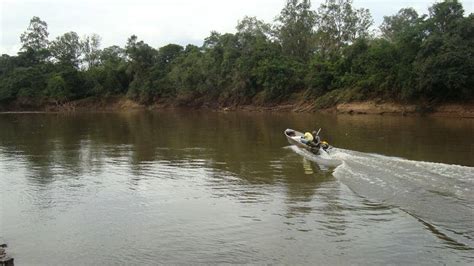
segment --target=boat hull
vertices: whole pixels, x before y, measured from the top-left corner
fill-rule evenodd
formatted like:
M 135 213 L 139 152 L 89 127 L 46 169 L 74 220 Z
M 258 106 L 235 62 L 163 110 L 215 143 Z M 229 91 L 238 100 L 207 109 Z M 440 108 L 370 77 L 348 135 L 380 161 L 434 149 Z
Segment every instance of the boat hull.
M 312 147 L 301 142 L 301 140 L 304 135 L 304 134 L 295 130 L 290 129 L 286 129 L 284 132 L 285 135 L 288 141 L 291 145 L 295 145 L 300 148 L 304 149 L 314 154 L 319 154 L 319 148 L 315 147 Z

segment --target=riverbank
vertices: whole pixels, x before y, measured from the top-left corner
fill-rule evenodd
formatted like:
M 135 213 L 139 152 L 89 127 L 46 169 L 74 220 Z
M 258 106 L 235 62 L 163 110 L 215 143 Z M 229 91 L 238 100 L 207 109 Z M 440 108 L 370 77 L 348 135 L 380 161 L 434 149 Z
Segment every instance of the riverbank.
M 383 102 L 371 100 L 367 101 L 344 103 L 340 103 L 328 108 L 316 108 L 314 101 L 304 100 L 300 100 L 304 97 L 295 96 L 290 100 L 277 103 L 223 104 L 216 102 L 202 102 L 198 104 L 184 104 L 171 101 L 167 99 L 160 100 L 148 105 L 142 104 L 122 96 L 98 98 L 88 98 L 60 104 L 48 102 L 34 102 L 26 100 L 18 100 L 6 105 L 0 107 L 0 112 L 104 112 L 169 109 L 183 108 L 222 111 L 237 111 L 239 110 L 257 112 L 320 112 L 336 114 L 373 115 L 429 116 L 442 117 L 469 118 L 474 118 L 474 103 L 455 104 L 453 103 L 442 104 L 435 107 L 434 106 L 415 104 L 403 104 L 392 102 Z
M 372 101 L 366 101 L 364 102 L 344 103 L 338 104 L 334 107 L 327 110 L 327 111 L 341 114 L 363 114 L 386 115 L 404 115 L 402 116 L 411 115 L 423 115 L 441 117 L 473 118 L 474 118 L 474 103 L 464 104 L 443 104 L 436 107 L 428 107 L 411 104 L 404 105 L 395 103 L 379 103 Z

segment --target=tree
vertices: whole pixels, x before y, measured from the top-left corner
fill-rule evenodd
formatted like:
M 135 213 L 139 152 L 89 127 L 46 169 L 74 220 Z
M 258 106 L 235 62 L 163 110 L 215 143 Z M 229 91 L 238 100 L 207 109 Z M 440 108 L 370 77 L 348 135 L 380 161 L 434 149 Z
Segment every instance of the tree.
M 118 66 L 123 63 L 125 63 L 126 56 L 125 51 L 124 49 L 116 45 L 115 45 L 105 48 L 101 51 L 100 50 L 99 60 L 102 65 L 105 65 Z
M 158 65 L 161 67 L 165 67 L 178 57 L 179 57 L 184 50 L 185 49 L 181 46 L 176 44 L 168 44 L 168 45 L 161 47 L 158 51 L 157 57 Z
M 52 54 L 54 58 L 63 64 L 72 66 L 79 69 L 79 64 L 81 63 L 82 47 L 79 37 L 76 32 L 70 32 L 66 33 L 61 36 L 59 36 L 51 43 L 50 48 Z
M 373 23 L 370 13 L 368 9 L 354 9 L 352 5 L 352 0 L 327 0 L 319 7 L 316 18 L 318 51 L 324 54 L 328 54 L 341 52 L 341 48 L 349 44 L 353 43 L 356 39 L 368 37 L 370 35 L 369 28 Z
M 332 84 L 337 75 L 336 71 L 335 60 L 328 60 L 318 55 L 313 57 L 308 66 L 310 70 L 306 78 L 306 82 L 308 86 L 311 93 L 316 96 L 320 96 L 326 93 L 332 89 Z
M 265 94 L 265 100 L 279 100 L 286 97 L 301 85 L 299 78 L 300 76 L 297 70 L 301 69 L 298 62 L 279 55 L 274 55 L 273 57 L 265 58 L 259 65 L 256 70 L 257 83 L 263 87 Z
M 48 36 L 49 36 L 47 23 L 43 21 L 38 17 L 34 16 L 30 21 L 30 23 L 27 29 L 20 37 L 22 44 L 21 50 L 25 51 L 31 49 L 34 51 L 39 51 L 47 48 L 48 44 Z
M 412 8 L 404 8 L 399 10 L 397 14 L 392 16 L 384 16 L 384 20 L 380 28 L 383 37 L 388 40 L 393 41 L 398 38 L 408 29 L 415 26 L 419 23 L 419 17 L 417 12 Z
M 169 77 L 173 85 L 179 96 L 180 95 L 186 96 L 184 100 L 188 100 L 188 97 L 198 95 L 204 94 L 207 90 L 205 85 L 206 77 L 206 72 L 207 68 L 204 65 L 203 55 L 199 49 L 194 49 L 197 47 L 187 47 L 184 55 L 177 60 L 179 60 L 176 65 L 174 65 L 169 74 Z
M 467 99 L 474 96 L 473 90 L 474 82 L 474 56 L 472 51 L 474 51 L 474 16 L 463 17 L 463 9 L 461 4 L 457 1 L 444 1 L 433 5 L 430 9 L 430 16 L 426 23 L 426 28 L 427 36 L 420 48 L 414 64 L 415 70 L 417 74 L 417 90 L 413 94 L 431 99 L 442 100 L 463 99 Z
M 17 67 L 17 57 L 10 56 L 6 54 L 2 54 L 0 57 L 0 76 L 2 76 L 13 70 Z
M 151 100 L 152 94 L 152 83 L 150 77 L 150 72 L 152 68 L 156 63 L 157 55 L 157 51 L 147 44 L 142 41 L 137 41 L 137 36 L 133 35 L 128 40 L 125 50 L 129 61 L 127 72 L 128 72 L 131 79 L 129 89 L 127 93 L 129 97 L 137 99 L 141 102 L 147 102 Z
M 239 102 L 245 101 L 256 94 L 263 89 L 263 85 L 257 81 L 257 69 L 264 59 L 274 55 L 275 54 L 281 54 L 281 49 L 280 45 L 270 39 L 271 37 L 271 25 L 268 24 L 254 17 L 244 17 L 244 19 L 239 22 L 236 28 L 237 30 L 236 36 L 240 55 L 236 60 L 234 64 L 234 72 L 232 75 L 232 90 L 227 97 Z
M 316 20 L 315 12 L 311 10 L 311 2 L 308 0 L 287 0 L 285 7 L 281 11 L 280 15 L 277 19 L 278 25 L 276 30 L 278 39 L 281 44 L 283 53 L 288 56 L 306 63 L 314 49 L 314 28 Z
M 414 62 L 423 43 L 427 39 L 426 22 L 426 15 L 419 16 L 417 12 L 412 8 L 404 8 L 399 10 L 397 14 L 384 17 L 384 21 L 380 27 L 383 39 L 390 43 L 388 44 L 382 41 L 376 43 L 384 45 L 379 47 L 378 51 L 387 52 L 384 56 L 383 52 L 381 56 L 374 60 L 373 65 L 380 71 L 382 68 L 376 65 L 383 65 L 382 61 L 391 65 L 391 67 L 387 67 L 386 73 L 379 73 L 386 76 L 386 81 L 383 86 L 387 87 L 391 93 L 401 99 L 411 99 L 417 90 L 417 74 L 414 68 Z M 372 52 L 377 50 L 376 47 L 371 47 Z M 389 56 L 395 54 L 396 56 Z
M 13 100 L 18 97 L 33 97 L 41 95 L 41 93 L 45 86 L 45 81 L 46 77 L 42 65 L 37 65 L 32 67 L 17 67 L 7 73 L 0 76 L 0 101 L 8 101 Z
M 143 73 L 145 72 L 156 63 L 157 51 L 143 41 L 137 41 L 137 35 L 132 35 L 128 40 L 125 48 L 126 54 L 129 60 L 131 69 L 130 68 L 131 73 Z
M 96 34 L 93 34 L 89 36 L 85 36 L 84 39 L 81 44 L 84 56 L 84 62 L 86 63 L 86 67 L 89 68 L 96 66 L 99 64 L 100 56 L 101 52 L 99 46 L 100 48 L 100 44 L 101 40 L 100 36 Z
M 30 23 L 26 31 L 21 34 L 20 38 L 22 45 L 21 52 L 30 55 L 34 63 L 40 62 L 45 60 L 48 56 L 48 43 L 49 45 L 48 37 L 49 35 L 47 23 L 43 21 L 38 17 L 34 16 L 30 21 Z
M 271 26 L 263 21 L 259 20 L 255 17 L 250 17 L 246 16 L 240 21 L 236 27 L 238 38 L 239 36 L 239 41 L 243 44 L 246 40 L 255 38 L 268 39 L 272 33 L 271 30 Z
M 46 94 L 50 97 L 56 100 L 56 104 L 60 105 L 59 104 L 64 102 L 65 101 L 71 96 L 71 92 L 62 76 L 59 74 L 55 74 L 49 78 L 47 84 L 46 90 Z
M 435 32 L 442 33 L 446 33 L 455 31 L 455 28 L 459 26 L 463 17 L 464 11 L 462 4 L 457 0 L 447 0 L 435 4 L 429 8 L 431 30 Z
M 208 75 L 207 75 L 205 88 L 208 92 L 217 95 L 222 91 L 228 89 L 232 84 L 232 80 L 234 73 L 236 60 L 240 57 L 240 52 L 238 40 L 236 35 L 228 33 L 226 34 L 220 34 L 212 31 L 211 36 L 205 39 L 204 48 L 205 53 L 202 62 Z
M 254 17 L 245 17 L 237 23 L 235 34 L 212 32 L 201 47 L 171 44 L 155 49 L 132 34 L 125 47 L 113 46 L 100 50 L 100 36 L 93 34 L 79 38 L 76 32 L 67 32 L 49 43 L 46 23 L 37 17 L 32 18 L 26 31 L 21 35 L 22 47 L 17 56 L 1 55 L 0 60 L 0 104 L 20 99 L 40 99 L 43 95 L 61 102 L 92 96 L 104 96 L 123 93 L 147 105 L 163 97 L 174 97 L 178 103 L 195 104 L 211 103 L 242 104 L 263 100 L 279 101 L 293 93 L 306 89 L 305 97 L 316 96 L 325 104 L 351 100 L 365 100 L 373 97 L 406 100 L 460 101 L 474 99 L 474 13 L 464 18 L 464 10 L 458 0 L 439 1 L 429 8 L 429 15 L 419 15 L 413 8 L 405 8 L 391 16 L 384 17 L 380 38 L 372 36 L 369 28 L 373 23 L 368 9 L 353 8 L 353 0 L 324 0 L 317 11 L 311 10 L 311 0 L 286 0 L 283 8 L 272 26 Z
M 151 83 L 150 90 L 150 96 L 159 96 L 159 97 L 172 95 L 174 93 L 174 89 L 170 80 L 167 74 L 170 72 L 176 61 L 182 56 L 184 52 L 184 48 L 182 46 L 175 44 L 169 44 L 162 47 L 158 50 L 157 57 L 157 61 L 155 65 L 151 68 L 150 72 L 149 79 Z

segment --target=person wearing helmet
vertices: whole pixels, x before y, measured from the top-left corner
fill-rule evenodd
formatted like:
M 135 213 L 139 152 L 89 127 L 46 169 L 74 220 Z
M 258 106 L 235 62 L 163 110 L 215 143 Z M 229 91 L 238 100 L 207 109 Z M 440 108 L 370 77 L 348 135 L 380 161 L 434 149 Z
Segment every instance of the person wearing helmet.
M 314 137 L 312 142 L 313 146 L 319 146 L 321 142 L 320 139 L 320 138 L 317 131 L 313 131 L 312 133 L 313 137 Z
M 321 147 L 325 150 L 329 149 L 330 147 L 328 143 L 329 142 L 323 141 L 321 143 Z
M 304 134 L 305 135 L 301 137 L 301 142 L 305 144 L 307 144 L 311 143 L 314 139 L 313 135 L 311 133 L 307 132 Z

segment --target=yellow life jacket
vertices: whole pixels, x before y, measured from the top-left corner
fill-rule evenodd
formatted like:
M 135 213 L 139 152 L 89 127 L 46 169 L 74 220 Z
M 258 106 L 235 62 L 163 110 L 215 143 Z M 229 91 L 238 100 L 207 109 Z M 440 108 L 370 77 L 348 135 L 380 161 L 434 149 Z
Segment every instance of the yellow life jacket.
M 313 135 L 311 133 L 307 132 L 304 134 L 304 138 L 308 141 L 313 141 L 314 139 Z

